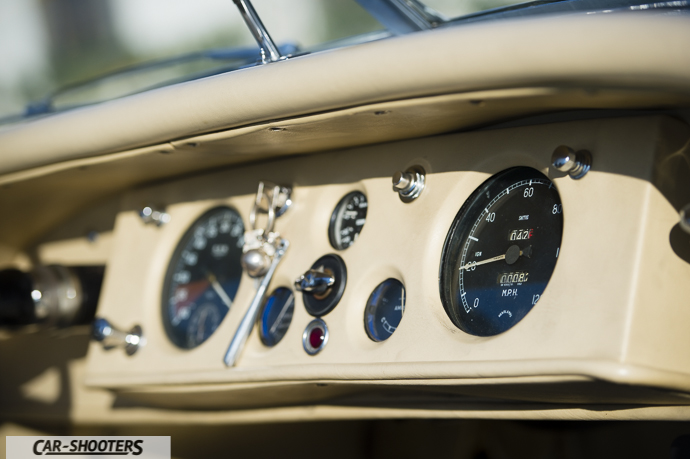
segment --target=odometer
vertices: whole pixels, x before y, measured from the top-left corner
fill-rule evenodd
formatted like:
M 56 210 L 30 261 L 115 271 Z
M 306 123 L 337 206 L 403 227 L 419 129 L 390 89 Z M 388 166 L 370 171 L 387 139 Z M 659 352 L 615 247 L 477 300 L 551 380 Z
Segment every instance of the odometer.
M 162 299 L 162 318 L 169 339 L 177 346 L 184 349 L 191 349 L 197 347 L 209 338 L 218 327 L 230 309 L 238 289 L 242 273 L 240 259 L 242 252 L 244 226 L 241 218 L 235 210 L 227 207 L 219 207 L 210 210 L 204 214 L 189 228 L 180 241 L 170 262 L 164 284 Z
M 455 218 L 445 242 L 440 269 L 440 289 L 443 305 L 454 324 L 467 333 L 479 336 L 492 336 L 508 330 L 520 321 L 539 300 L 552 274 L 559 256 L 563 225 L 562 207 L 559 195 L 553 183 L 537 170 L 525 167 L 517 167 L 502 172 L 492 177 L 479 187 L 465 203 Z

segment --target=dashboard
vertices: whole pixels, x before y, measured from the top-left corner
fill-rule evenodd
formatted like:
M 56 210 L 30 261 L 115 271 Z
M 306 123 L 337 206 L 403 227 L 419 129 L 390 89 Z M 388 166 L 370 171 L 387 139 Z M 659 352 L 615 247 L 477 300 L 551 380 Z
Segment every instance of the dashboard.
M 645 33 L 635 54 L 627 41 L 641 25 L 665 38 L 687 36 L 687 18 L 654 16 L 592 17 L 575 15 L 559 18 L 561 28 L 576 30 L 586 20 L 593 34 L 581 43 L 560 34 L 550 49 L 566 49 L 565 70 L 551 68 L 541 52 L 521 51 L 521 56 L 464 56 L 488 64 L 463 73 L 441 61 L 415 70 L 415 52 L 400 74 L 370 56 L 395 50 L 427 50 L 448 40 L 529 31 L 518 40 L 534 41 L 555 24 L 536 19 L 443 30 L 337 50 L 186 84 L 50 117 L 0 132 L 0 148 L 14 150 L 2 167 L 0 204 L 8 217 L 1 228 L 3 267 L 28 272 L 38 266 L 105 267 L 94 315 L 102 321 L 94 341 L 90 324 L 47 330 L 36 327 L 1 330 L 0 349 L 2 416 L 15 421 L 53 420 L 83 425 L 256 423 L 359 419 L 466 418 L 552 420 L 687 420 L 690 415 L 689 255 L 690 235 L 679 225 L 679 213 L 690 201 L 690 142 L 687 50 L 669 45 L 659 57 Z M 271 88 L 277 77 L 300 90 L 258 100 L 233 93 L 235 87 Z M 611 27 L 629 33 L 597 54 L 591 43 L 608 36 Z M 333 59 L 371 64 L 348 68 L 342 78 L 326 68 Z M 481 84 L 491 65 L 503 67 L 492 82 Z M 664 64 L 637 68 L 640 55 Z M 329 84 L 314 83 L 320 72 L 329 72 Z M 382 72 L 391 83 L 382 84 L 371 73 Z M 239 108 L 229 113 L 222 108 L 229 99 Z M 344 84 L 357 73 L 367 78 Z M 619 59 L 606 63 L 614 49 Z
M 122 391 L 122 395 L 169 407 L 202 408 L 219 407 L 219 394 L 228 393 L 227 408 L 233 408 L 235 385 L 242 393 L 247 383 L 267 383 L 267 393 L 286 385 L 294 394 L 291 402 L 309 402 L 320 396 L 313 384 L 367 394 L 371 385 L 412 385 L 417 392 L 427 386 L 462 393 L 510 397 L 511 388 L 537 377 L 542 384 L 564 387 L 563 399 L 572 397 L 571 385 L 608 383 L 638 386 L 643 398 L 670 400 L 676 396 L 650 389 L 683 390 L 684 386 L 654 384 L 665 376 L 687 371 L 683 327 L 676 328 L 688 265 L 669 245 L 671 231 L 678 222 L 677 212 L 653 181 L 673 175 L 675 184 L 688 182 L 671 157 L 678 152 L 654 144 L 660 133 L 673 133 L 678 145 L 685 145 L 690 131 L 681 123 L 665 117 L 593 120 L 457 134 L 269 162 L 170 182 L 126 194 L 114 226 L 112 247 L 98 313 L 124 330 L 137 324 L 143 329 L 147 344 L 132 356 L 90 345 L 86 384 Z M 512 234 L 519 216 L 532 214 L 525 229 L 535 255 L 515 269 L 547 269 L 543 285 L 533 292 L 529 282 L 500 282 L 495 273 L 477 266 L 478 279 L 492 286 L 473 287 L 511 296 L 510 303 L 489 299 L 492 317 L 525 309 L 516 299 L 541 297 L 524 319 L 487 334 L 455 322 L 469 312 L 461 303 L 452 313 L 442 298 L 444 270 L 458 271 L 459 249 L 449 250 L 450 268 L 442 258 L 455 217 L 473 192 L 491 177 L 516 167 L 528 177 L 509 180 L 519 201 L 482 207 L 481 222 L 497 209 L 499 220 L 515 215 L 479 258 L 499 255 L 520 235 Z M 239 270 L 242 227 L 248 227 L 258 178 L 292 186 L 291 205 L 275 222 L 275 230 L 290 244 L 269 285 L 269 291 L 286 287 L 293 295 L 292 315 L 278 343 L 268 347 L 254 330 L 234 368 L 224 366 L 223 356 L 255 294 L 258 282 Z M 220 256 L 240 280 L 238 286 L 222 283 L 232 299 L 225 318 L 203 324 L 187 319 L 182 324 L 205 336 L 203 343 L 181 344 L 168 328 L 174 319 L 168 309 L 197 309 L 204 301 L 168 302 L 173 293 L 165 279 L 175 278 L 193 295 L 199 280 L 217 311 L 221 306 L 205 274 L 188 274 L 189 263 L 176 261 L 178 252 L 201 264 L 192 245 L 221 230 L 201 226 L 201 238 L 185 242 L 190 227 L 219 211 L 225 216 L 232 254 Z M 330 254 L 346 266 L 346 280 L 339 302 L 323 309 L 308 308 L 312 293 L 296 291 L 294 281 Z M 364 315 L 372 293 L 386 279 L 395 279 L 405 288 L 393 300 L 400 309 L 396 329 L 383 340 L 373 340 Z M 366 197 L 366 215 L 353 245 L 338 251 L 329 240 L 329 227 L 340 202 L 354 192 Z M 551 166 L 552 151 L 562 144 L 591 151 L 593 168 L 578 181 Z M 423 192 L 413 202 L 403 202 L 390 183 L 394 172 L 420 165 L 426 172 Z M 315 316 L 325 323 L 329 339 L 315 356 L 305 351 L 302 334 Z M 143 224 L 138 208 L 154 200 L 165 208 L 170 221 L 160 226 Z M 172 381 L 184 384 L 186 396 L 167 397 Z M 541 195 L 548 202 L 531 208 L 514 208 Z M 558 193 L 527 196 L 542 178 L 541 186 Z M 505 258 L 497 263 L 502 274 L 514 272 Z M 644 279 L 662 279 L 670 285 L 664 289 Z M 556 223 L 537 221 L 537 215 L 551 215 Z M 465 299 L 457 284 L 449 297 Z M 548 401 L 559 401 L 558 389 L 553 388 Z M 664 189 L 671 199 L 684 189 Z M 551 253 L 551 263 L 542 267 L 545 252 Z M 258 404 L 266 400 L 256 388 Z M 241 396 L 243 406 L 253 403 Z

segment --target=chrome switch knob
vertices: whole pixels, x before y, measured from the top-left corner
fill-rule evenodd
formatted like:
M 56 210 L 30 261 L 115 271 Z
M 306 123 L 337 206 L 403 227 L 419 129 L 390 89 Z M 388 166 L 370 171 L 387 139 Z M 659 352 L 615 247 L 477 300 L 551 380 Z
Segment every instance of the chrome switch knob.
M 93 324 L 92 335 L 95 340 L 101 343 L 104 349 L 108 350 L 116 348 L 123 348 L 127 355 L 133 355 L 141 347 L 145 345 L 145 340 L 142 329 L 139 325 L 135 325 L 132 329 L 127 332 L 122 331 L 115 327 L 107 320 L 103 318 L 96 318 Z
M 410 191 L 414 187 L 415 183 L 415 177 L 412 173 L 406 172 L 396 171 L 393 176 L 392 180 L 394 189 L 400 192 L 406 193 Z
M 574 179 L 581 179 L 590 169 L 592 161 L 592 155 L 586 150 L 581 150 L 576 152 L 568 146 L 562 145 L 554 150 L 551 160 L 554 168 L 560 172 L 567 173 Z
M 258 248 L 249 250 L 242 255 L 241 264 L 244 270 L 248 273 L 250 277 L 256 278 L 261 277 L 267 273 L 272 261 L 272 257 L 269 256 L 263 248 Z
M 680 226 L 685 232 L 690 234 L 690 204 L 689 204 L 680 210 L 680 223 L 679 221 Z
M 294 286 L 297 291 L 307 292 L 317 294 L 322 294 L 335 284 L 335 278 L 332 273 L 325 271 L 311 269 L 294 281 Z
M 425 184 L 425 172 L 423 168 L 419 166 L 415 166 L 408 168 L 405 172 L 397 171 L 394 173 L 392 178 L 393 190 L 397 191 L 402 201 L 408 203 L 413 201 L 420 195 L 424 188 Z

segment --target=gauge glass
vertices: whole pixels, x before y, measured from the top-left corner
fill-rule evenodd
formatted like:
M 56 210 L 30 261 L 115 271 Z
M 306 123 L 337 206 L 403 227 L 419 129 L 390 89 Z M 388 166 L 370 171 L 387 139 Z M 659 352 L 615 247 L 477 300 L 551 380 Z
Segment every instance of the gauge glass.
M 391 278 L 386 280 L 377 286 L 370 296 L 366 305 L 364 319 L 366 332 L 371 339 L 378 342 L 388 339 L 395 331 L 401 321 L 404 312 L 405 304 L 405 289 L 403 285 L 399 280 Z
M 539 300 L 551 277 L 559 255 L 563 228 L 562 206 L 558 192 L 552 182 L 537 170 L 525 167 L 517 167 L 502 172 L 490 178 L 473 193 L 456 216 L 445 242 L 441 265 L 440 288 L 443 305 L 454 324 L 466 332 L 478 336 L 492 336 L 508 330 L 520 321 Z
M 169 265 L 164 284 L 162 299 L 162 314 L 167 336 L 177 346 L 184 349 L 191 349 L 197 347 L 209 338 L 218 327 L 228 312 L 236 295 L 242 274 L 240 259 L 242 252 L 244 226 L 241 218 L 235 210 L 225 207 L 218 207 L 203 214 L 186 232 L 179 243 Z
M 270 347 L 274 346 L 280 342 L 286 333 L 290 325 L 294 310 L 294 294 L 289 288 L 281 287 L 275 290 L 266 300 L 260 319 L 259 326 L 260 337 L 264 345 Z
M 343 250 L 349 247 L 358 239 L 366 220 L 368 203 L 365 195 L 359 191 L 355 191 L 348 194 L 340 200 L 332 214 L 329 229 L 329 239 L 332 246 L 338 250 Z

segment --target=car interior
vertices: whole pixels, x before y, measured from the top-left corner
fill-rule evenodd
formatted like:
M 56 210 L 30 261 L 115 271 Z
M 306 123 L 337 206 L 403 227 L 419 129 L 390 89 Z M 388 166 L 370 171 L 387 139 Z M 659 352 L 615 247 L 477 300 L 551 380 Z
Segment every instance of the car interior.
M 232 51 L 233 67 L 100 101 L 80 85 L 55 93 L 0 125 L 0 437 L 15 435 L 170 435 L 173 457 L 385 457 L 536 458 L 690 457 L 690 160 L 690 7 L 687 1 L 569 0 L 514 3 L 452 18 L 417 0 L 359 0 L 354 4 L 380 23 L 380 30 L 309 49 L 277 45 L 261 18 L 260 1 L 233 0 L 237 13 L 255 40 L 250 53 Z

